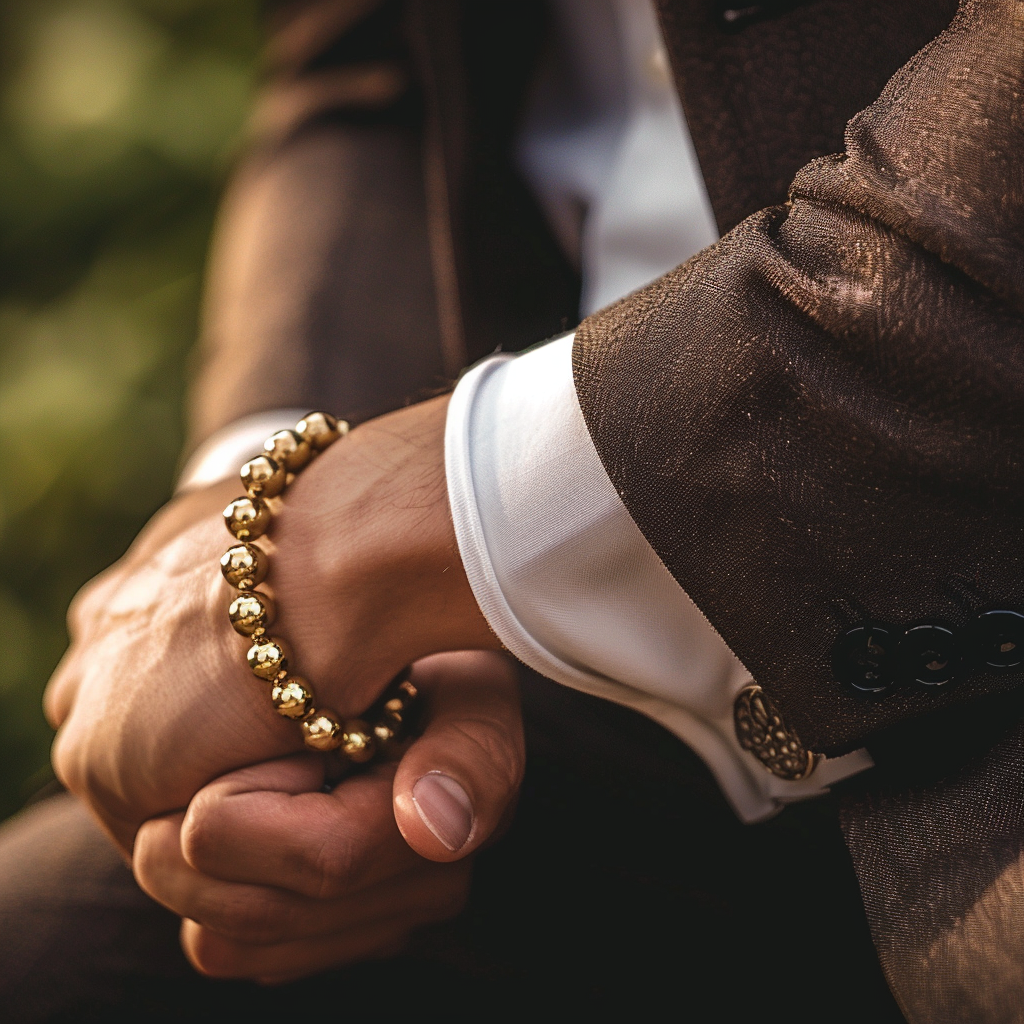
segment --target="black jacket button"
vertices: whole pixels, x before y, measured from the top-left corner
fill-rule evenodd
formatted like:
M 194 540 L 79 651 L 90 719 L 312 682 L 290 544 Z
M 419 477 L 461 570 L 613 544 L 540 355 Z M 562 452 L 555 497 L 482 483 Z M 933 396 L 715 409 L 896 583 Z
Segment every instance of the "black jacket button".
M 901 674 L 907 679 L 929 687 L 939 687 L 953 682 L 959 674 L 962 666 L 962 654 L 955 634 L 950 628 L 936 624 L 921 624 L 907 630 L 900 644 Z
M 840 638 L 833 649 L 832 664 L 835 679 L 859 695 L 879 697 L 889 692 L 895 684 L 895 671 L 897 664 L 898 631 L 891 627 L 874 623 L 867 623 L 852 628 Z
M 979 664 L 996 670 L 1006 670 L 1018 667 L 1024 662 L 1024 615 L 1014 611 L 994 609 L 980 613 L 972 625 L 970 635 L 972 653 Z

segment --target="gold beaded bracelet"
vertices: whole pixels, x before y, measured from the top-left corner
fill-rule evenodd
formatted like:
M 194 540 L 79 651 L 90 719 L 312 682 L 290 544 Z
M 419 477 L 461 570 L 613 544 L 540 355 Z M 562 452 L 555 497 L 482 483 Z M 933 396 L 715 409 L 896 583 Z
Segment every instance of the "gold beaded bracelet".
M 366 718 L 341 721 L 334 711 L 317 707 L 310 682 L 290 672 L 288 649 L 283 641 L 267 634 L 275 618 L 275 607 L 269 596 L 255 589 L 268 576 L 269 564 L 267 553 L 253 542 L 267 532 L 274 515 L 269 502 L 279 497 L 294 478 L 317 455 L 347 433 L 349 425 L 324 412 L 314 412 L 301 419 L 294 429 L 278 431 L 264 442 L 264 453 L 244 464 L 240 476 L 247 495 L 232 501 L 223 512 L 227 528 L 237 542 L 219 560 L 224 578 L 237 592 L 227 612 L 234 630 L 253 641 L 246 658 L 254 675 L 272 685 L 271 700 L 279 715 L 300 722 L 305 745 L 322 753 L 337 750 L 354 763 L 366 763 L 377 753 L 394 754 L 411 731 L 417 711 L 417 690 L 403 672 L 367 714 Z

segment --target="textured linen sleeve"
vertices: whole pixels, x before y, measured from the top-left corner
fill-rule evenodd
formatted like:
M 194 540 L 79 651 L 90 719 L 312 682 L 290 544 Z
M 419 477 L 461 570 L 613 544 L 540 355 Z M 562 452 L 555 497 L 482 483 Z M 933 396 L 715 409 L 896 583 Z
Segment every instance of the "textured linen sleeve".
M 1024 162 L 1024 17 L 1020 0 L 964 0 L 953 24 L 895 75 L 877 101 L 849 122 L 843 154 L 813 161 L 796 174 L 787 204 L 755 214 L 714 245 L 649 287 L 584 321 L 575 335 L 575 380 L 586 423 L 604 465 L 633 518 L 671 572 L 777 704 L 789 726 L 810 749 L 833 755 L 859 747 L 885 731 L 1021 685 L 1024 665 L 988 656 L 979 637 L 981 612 L 1024 606 L 1021 537 L 1024 487 Z M 866 700 L 841 683 L 858 670 L 857 650 L 835 670 L 836 642 L 863 624 L 887 626 L 892 640 L 861 652 L 890 690 L 880 699 Z M 950 640 L 945 651 L 904 631 L 924 628 Z
M 218 215 L 208 266 L 196 374 L 189 394 L 189 452 L 225 426 L 267 408 L 332 409 L 354 422 L 402 406 L 410 399 L 430 393 L 461 369 L 461 363 L 446 364 L 441 349 L 428 231 L 420 116 L 408 113 L 416 79 L 396 4 L 373 0 L 356 4 L 343 0 L 280 0 L 266 5 L 268 34 L 263 64 L 266 73 L 253 108 L 246 149 L 229 182 Z
M 446 466 L 451 506 L 461 555 L 474 593 L 488 621 L 507 648 L 526 664 L 556 681 L 639 710 L 675 733 L 704 759 L 739 816 L 748 822 L 770 816 L 784 803 L 818 795 L 833 781 L 871 765 L 864 751 L 821 765 L 808 780 L 793 782 L 775 778 L 736 741 L 732 706 L 738 692 L 752 682 L 750 674 L 679 586 L 634 523 L 600 463 L 579 408 L 572 379 L 571 334 L 516 357 L 496 356 L 478 365 L 461 379 L 449 407 L 446 442 Z

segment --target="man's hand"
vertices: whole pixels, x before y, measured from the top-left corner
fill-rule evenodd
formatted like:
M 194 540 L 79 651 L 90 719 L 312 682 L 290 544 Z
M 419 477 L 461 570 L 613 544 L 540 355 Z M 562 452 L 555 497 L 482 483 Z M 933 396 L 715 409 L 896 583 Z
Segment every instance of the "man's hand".
M 186 811 L 147 821 L 138 832 L 132 865 L 145 892 L 184 918 L 181 936 L 184 952 L 198 969 L 213 976 L 281 982 L 360 960 L 393 954 L 416 927 L 453 917 L 464 906 L 472 863 L 464 859 L 491 837 L 507 817 L 521 782 L 524 754 L 515 670 L 503 656 L 486 652 L 465 652 L 428 658 L 414 668 L 414 679 L 427 701 L 427 728 L 398 765 L 381 765 L 324 793 L 324 758 L 303 753 L 233 773 L 200 790 Z
M 226 615 L 231 593 L 219 574 L 218 558 L 231 542 L 219 512 L 242 488 L 233 482 L 179 498 L 154 520 L 124 559 L 83 590 L 70 612 L 72 646 L 47 690 L 46 709 L 51 722 L 60 729 L 52 756 L 60 779 L 91 806 L 127 854 L 142 821 L 186 807 L 198 789 L 228 772 L 302 750 L 299 729 L 273 712 L 266 686 L 251 675 L 244 661 L 247 642 L 232 631 Z M 437 651 L 499 646 L 476 605 L 459 558 L 447 501 L 443 460 L 446 397 L 362 425 L 309 466 L 286 493 L 265 544 L 272 556 L 269 580 L 281 615 L 271 632 L 291 644 L 295 670 L 312 681 L 319 703 L 344 715 L 361 714 L 405 664 Z
M 68 613 L 72 644 L 50 682 L 45 697 L 46 716 L 60 730 L 52 753 L 55 771 L 68 788 L 90 806 L 124 852 L 129 855 L 138 825 L 152 815 L 185 806 L 200 786 L 229 770 L 296 751 L 300 745 L 287 724 L 263 709 L 260 690 L 239 659 L 238 646 L 221 608 L 228 592 L 214 561 L 227 533 L 218 522 L 220 508 L 237 493 L 237 486 L 228 482 L 174 501 L 154 518 L 122 559 L 81 591 Z

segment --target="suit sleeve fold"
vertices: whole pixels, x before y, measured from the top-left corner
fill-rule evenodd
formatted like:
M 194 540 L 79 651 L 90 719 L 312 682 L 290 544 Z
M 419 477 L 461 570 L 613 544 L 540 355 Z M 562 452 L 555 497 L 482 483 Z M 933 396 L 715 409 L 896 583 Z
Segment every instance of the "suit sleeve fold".
M 768 692 L 807 745 L 830 755 L 854 749 L 888 726 L 1021 683 L 1022 674 L 975 671 L 937 693 L 907 684 L 877 703 L 861 701 L 832 681 L 831 649 L 842 632 L 867 619 L 904 627 L 927 620 L 962 628 L 983 608 L 1024 605 L 1021 547 L 1024 431 L 1024 177 L 1021 98 L 1024 91 L 1024 5 L 1018 0 L 965 0 L 951 26 L 896 74 L 877 101 L 849 122 L 845 153 L 811 162 L 796 175 L 787 204 L 752 215 L 715 245 L 647 288 L 586 320 L 575 335 L 574 375 L 582 411 L 603 463 L 636 523 L 675 577 Z

